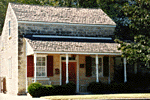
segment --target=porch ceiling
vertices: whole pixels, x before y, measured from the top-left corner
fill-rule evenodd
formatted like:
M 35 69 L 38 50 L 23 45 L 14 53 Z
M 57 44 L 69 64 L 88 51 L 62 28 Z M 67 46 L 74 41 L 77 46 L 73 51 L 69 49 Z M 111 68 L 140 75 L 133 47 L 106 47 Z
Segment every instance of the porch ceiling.
M 121 51 L 120 51 L 116 48 L 120 45 L 116 43 L 97 43 L 81 42 L 70 42 L 66 41 L 68 42 L 64 41 L 50 41 L 34 40 L 26 38 L 25 38 L 26 40 L 35 52 L 36 51 L 52 52 L 76 52 L 91 53 L 121 53 Z

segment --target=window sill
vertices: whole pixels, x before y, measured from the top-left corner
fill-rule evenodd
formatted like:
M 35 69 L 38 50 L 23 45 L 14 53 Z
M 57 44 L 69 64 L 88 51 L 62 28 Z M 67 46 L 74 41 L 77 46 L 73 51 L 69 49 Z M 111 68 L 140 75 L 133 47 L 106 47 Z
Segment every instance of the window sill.
M 36 80 L 50 80 L 50 78 L 46 77 L 37 77 Z M 35 78 L 31 79 L 34 80 L 34 79 Z

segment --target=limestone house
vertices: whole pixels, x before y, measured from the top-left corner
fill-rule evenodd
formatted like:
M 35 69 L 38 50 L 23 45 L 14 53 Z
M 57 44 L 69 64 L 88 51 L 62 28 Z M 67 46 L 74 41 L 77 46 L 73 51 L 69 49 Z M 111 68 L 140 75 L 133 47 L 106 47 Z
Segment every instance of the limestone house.
M 55 7 L 23 4 L 9 3 L 7 11 L 3 29 L 1 37 L 0 60 L 0 71 L 1 83 L 0 87 L 2 91 L 11 94 L 25 94 L 27 91 L 27 87 L 33 82 L 37 81 L 43 84 L 49 84 L 60 85 L 65 84 L 71 81 L 76 84 L 76 92 L 86 92 L 86 89 L 90 82 L 100 82 L 109 83 L 114 80 L 114 67 L 122 63 L 126 69 L 126 58 L 123 64 L 121 58 L 121 51 L 118 51 L 117 47 L 120 46 L 114 42 L 114 31 L 116 26 L 115 22 L 111 19 L 100 9 L 69 8 L 65 7 Z M 126 82 L 126 76 L 125 79 Z

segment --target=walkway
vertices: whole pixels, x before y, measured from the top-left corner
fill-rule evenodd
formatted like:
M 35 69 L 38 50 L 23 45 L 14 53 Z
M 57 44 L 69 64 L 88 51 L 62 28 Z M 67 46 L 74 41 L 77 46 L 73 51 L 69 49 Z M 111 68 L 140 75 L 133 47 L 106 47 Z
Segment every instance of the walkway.
M 44 100 L 46 99 L 38 98 L 33 98 L 29 96 L 24 96 L 26 95 L 22 96 L 18 96 L 6 94 L 0 93 L 0 100 Z

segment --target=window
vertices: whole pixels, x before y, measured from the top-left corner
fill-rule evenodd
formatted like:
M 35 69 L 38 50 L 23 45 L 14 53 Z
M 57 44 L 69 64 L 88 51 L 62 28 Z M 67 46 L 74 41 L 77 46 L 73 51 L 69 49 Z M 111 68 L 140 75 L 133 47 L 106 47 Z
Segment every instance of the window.
M 98 72 L 99 76 L 103 77 L 101 76 L 103 76 L 103 72 L 102 59 L 100 56 L 98 59 Z M 95 77 L 96 75 L 96 58 L 94 57 L 92 57 L 92 66 L 91 64 L 92 68 L 92 76 Z
M 11 36 L 11 21 L 9 21 L 9 36 Z
M 76 60 L 76 57 L 68 57 L 69 60 Z M 66 60 L 66 57 L 61 57 L 61 60 Z
M 12 78 L 12 58 L 10 58 L 8 59 L 9 69 L 9 74 L 8 72 L 9 76 L 8 74 L 9 78 Z
M 37 57 L 36 70 L 36 76 L 43 77 L 47 76 L 46 69 L 46 57 Z

